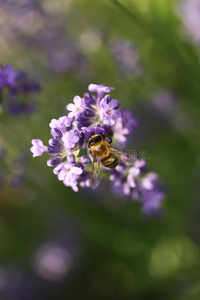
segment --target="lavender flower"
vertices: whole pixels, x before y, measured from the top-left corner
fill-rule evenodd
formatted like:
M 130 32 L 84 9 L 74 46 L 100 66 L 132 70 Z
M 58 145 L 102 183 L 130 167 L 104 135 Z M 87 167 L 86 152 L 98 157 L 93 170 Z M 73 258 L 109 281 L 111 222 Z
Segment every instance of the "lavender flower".
M 153 173 L 146 173 L 147 169 L 148 169 L 145 160 L 138 160 L 133 167 L 128 168 L 128 169 L 121 165 L 118 165 L 115 170 L 111 171 L 110 180 L 114 182 L 112 186 L 112 189 L 115 194 L 119 196 L 124 197 L 131 200 L 140 200 L 142 203 L 142 212 L 149 217 L 155 216 L 159 216 L 162 208 L 161 205 L 165 195 L 163 190 L 159 185 L 158 180 L 159 178 L 157 174 Z
M 71 103 L 67 105 L 66 109 L 72 112 L 69 113 L 69 117 L 71 118 L 75 117 L 75 119 L 79 119 L 77 118 L 81 115 L 80 114 L 84 112 L 84 99 L 80 98 L 79 96 L 75 96 L 73 100 L 74 104 Z
M 78 190 L 77 186 L 78 182 L 77 183 L 78 175 L 82 174 L 83 170 L 82 169 L 82 165 L 78 166 L 76 163 L 75 158 L 73 154 L 69 154 L 67 157 L 67 162 L 65 163 L 60 164 L 54 169 L 54 173 L 57 175 L 59 180 L 63 181 L 63 183 L 67 186 L 71 186 L 73 190 L 77 192 Z
M 70 120 L 67 116 L 59 118 L 59 120 L 53 119 L 50 124 L 51 129 L 51 133 L 53 138 L 49 140 L 49 146 L 44 146 L 42 141 L 38 139 L 33 139 L 32 142 L 31 152 L 33 153 L 33 157 L 40 156 L 45 152 L 46 152 L 53 156 L 53 157 L 47 161 L 47 166 L 55 167 L 54 172 L 58 177 L 65 185 L 70 186 L 76 191 L 78 190 L 77 186 L 78 182 L 77 180 L 82 172 L 83 168 L 83 164 L 81 159 L 77 157 L 81 149 L 83 136 L 83 133 L 73 129 L 67 131 L 67 127 L 70 125 Z M 66 159 L 65 163 L 62 159 Z M 74 159 L 76 155 L 77 159 Z M 77 164 L 76 160 L 79 162 Z
M 115 123 L 114 128 L 113 126 L 114 137 L 118 142 L 122 142 L 123 143 L 127 141 L 127 136 L 131 134 L 133 130 L 133 127 L 137 125 L 137 123 L 136 119 L 132 116 L 132 112 L 128 110 L 125 110 L 125 108 L 122 108 L 121 111 L 121 118 L 118 118 Z
M 40 86 L 39 82 L 30 80 L 25 73 L 14 69 L 10 64 L 4 68 L 0 66 L 0 105 L 4 105 L 4 101 L 8 112 L 12 115 L 18 115 L 22 113 L 31 114 L 35 111 L 37 107 L 36 103 L 32 102 L 28 102 L 25 100 L 20 100 L 24 98 L 27 99 L 31 95 L 40 91 Z M 3 94 L 7 91 L 7 96 Z
M 88 88 L 89 91 L 92 92 L 96 92 L 99 99 L 102 99 L 105 93 L 109 93 L 110 92 L 115 88 L 111 87 L 107 87 L 104 85 L 90 84 Z
M 111 100 L 109 96 L 102 99 L 100 105 L 100 118 L 103 123 L 112 126 L 115 124 L 115 120 L 119 118 L 121 115 L 120 111 L 118 109 L 119 105 L 117 100 L 113 99 Z
M 38 139 L 34 139 L 33 141 L 32 139 L 32 143 L 33 145 L 31 149 L 30 149 L 33 154 L 33 157 L 40 156 L 44 153 L 42 152 L 48 152 L 48 147 L 44 146 L 42 141 Z
M 53 173 L 67 186 L 70 186 L 74 191 L 78 191 L 78 185 L 82 187 L 89 187 L 90 183 L 92 167 L 90 162 L 93 158 L 87 147 L 88 142 L 94 134 L 99 135 L 110 144 L 113 137 L 113 143 L 124 141 L 122 142 L 126 142 L 128 137 L 132 132 L 134 126 L 138 124 L 133 117 L 131 111 L 128 111 L 124 108 L 120 108 L 119 102 L 108 94 L 113 88 L 102 85 L 90 84 L 88 88 L 90 92 L 95 92 L 97 96 L 86 92 L 83 97 L 75 96 L 72 103 L 68 104 L 66 107 L 69 112 L 67 116 L 60 117 L 58 120 L 54 119 L 50 122 L 51 133 L 52 137 L 49 141 L 49 145 L 45 146 L 41 140 L 33 138 L 31 150 L 33 157 L 40 156 L 45 152 L 52 156 L 47 162 L 48 166 L 54 167 Z M 163 198 L 160 193 L 158 198 L 158 185 L 156 184 L 158 177 L 155 173 L 146 173 L 147 167 L 145 161 L 137 159 L 134 165 L 127 168 L 122 162 L 113 170 L 104 167 L 105 172 L 109 172 L 111 181 L 114 181 L 113 188 L 117 194 L 134 200 L 141 199 L 143 206 L 143 211 L 147 214 L 153 214 L 160 205 Z

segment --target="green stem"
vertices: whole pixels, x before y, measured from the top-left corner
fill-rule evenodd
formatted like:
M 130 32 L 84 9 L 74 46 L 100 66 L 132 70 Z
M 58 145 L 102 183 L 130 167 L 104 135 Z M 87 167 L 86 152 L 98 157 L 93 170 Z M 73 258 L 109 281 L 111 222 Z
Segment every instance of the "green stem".
M 128 10 L 125 6 L 118 1 L 116 0 L 109 0 L 114 6 L 125 14 L 126 14 L 132 21 L 134 17 L 134 21 L 140 21 L 140 17 L 139 19 L 138 16 L 132 12 Z

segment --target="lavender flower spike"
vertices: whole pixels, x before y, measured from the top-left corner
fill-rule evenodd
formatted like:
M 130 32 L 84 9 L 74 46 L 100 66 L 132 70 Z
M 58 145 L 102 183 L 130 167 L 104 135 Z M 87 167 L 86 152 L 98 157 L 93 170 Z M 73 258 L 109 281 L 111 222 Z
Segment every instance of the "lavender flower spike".
M 54 167 L 53 172 L 64 185 L 69 186 L 77 193 L 78 187 L 97 187 L 96 183 L 92 186 L 91 182 L 91 173 L 95 171 L 95 177 L 93 181 L 97 180 L 99 185 L 101 176 L 100 172 L 101 166 L 103 163 L 104 173 L 108 172 L 110 181 L 113 182 L 112 187 L 113 192 L 119 196 L 132 201 L 139 200 L 142 204 L 142 211 L 148 216 L 154 216 L 158 214 L 161 209 L 161 204 L 164 197 L 164 193 L 158 182 L 159 178 L 157 174 L 152 172 L 147 173 L 147 166 L 145 161 L 139 159 L 131 161 L 128 157 L 124 157 L 124 153 L 116 152 L 110 149 L 111 142 L 113 148 L 118 148 L 114 145 L 120 141 L 127 143 L 127 137 L 133 132 L 133 128 L 138 124 L 130 111 L 120 107 L 118 100 L 114 99 L 108 94 L 104 97 L 104 93 L 108 93 L 114 88 L 101 85 L 91 84 L 88 88 L 90 92 L 94 92 L 98 95 L 93 95 L 89 93 L 84 93 L 84 98 L 77 96 L 74 97 L 73 102 L 66 106 L 69 112 L 67 116 L 62 116 L 58 120 L 52 119 L 49 125 L 51 130 L 52 137 L 49 141 L 49 146 L 44 146 L 42 141 L 37 139 L 32 141 L 33 145 L 31 151 L 34 157 L 42 155 L 45 152 L 52 156 L 47 162 L 47 166 Z M 104 149 L 103 155 L 107 158 L 112 153 L 113 160 L 111 166 L 104 164 L 99 152 Z M 97 158 L 94 169 L 93 159 Z M 90 151 L 94 145 L 93 153 Z M 123 161 L 128 165 L 126 166 Z

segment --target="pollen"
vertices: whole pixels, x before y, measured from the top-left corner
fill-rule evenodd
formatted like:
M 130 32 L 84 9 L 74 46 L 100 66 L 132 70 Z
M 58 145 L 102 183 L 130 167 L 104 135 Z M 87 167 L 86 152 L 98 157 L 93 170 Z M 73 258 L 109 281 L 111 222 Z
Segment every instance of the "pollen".
M 111 110 L 108 110 L 106 113 L 109 115 L 111 115 Z

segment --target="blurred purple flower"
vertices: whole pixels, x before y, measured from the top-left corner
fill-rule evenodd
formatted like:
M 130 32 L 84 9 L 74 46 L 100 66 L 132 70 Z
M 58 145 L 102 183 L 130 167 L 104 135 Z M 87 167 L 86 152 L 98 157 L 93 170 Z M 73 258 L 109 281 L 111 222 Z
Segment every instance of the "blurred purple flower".
M 111 46 L 111 51 L 114 59 L 119 69 L 119 73 L 129 77 L 130 76 L 137 74 L 140 69 L 141 71 L 141 68 L 139 60 L 139 53 L 138 46 L 130 41 L 124 41 L 119 39 L 114 42 Z
M 155 188 L 151 190 L 143 190 L 141 195 L 142 199 L 142 210 L 143 214 L 149 217 L 160 217 L 162 214 L 162 202 L 165 196 L 165 194 L 161 189 Z
M 114 194 L 123 197 L 123 196 L 131 200 L 140 200 L 142 203 L 142 211 L 146 216 L 151 217 L 155 217 L 160 215 L 162 210 L 162 206 L 161 205 L 165 195 L 164 191 L 160 187 L 158 183 L 159 176 L 155 173 L 146 173 L 147 169 L 146 161 L 142 160 L 137 160 L 134 166 L 133 166 L 128 169 L 123 166 L 125 165 L 118 165 L 115 169 L 111 171 L 110 176 L 110 180 L 114 182 L 112 186 L 112 190 Z
M 33 94 L 39 92 L 41 88 L 39 82 L 37 81 L 30 80 L 25 73 L 14 69 L 11 65 L 4 67 L 0 66 L 0 104 L 4 105 L 4 101 L 7 107 L 7 111 L 12 115 L 16 116 L 22 113 L 28 114 L 29 115 L 35 112 L 37 105 L 33 102 L 27 101 L 27 98 Z M 7 96 L 4 95 L 4 90 L 8 91 L 7 92 Z M 24 96 L 25 100 L 21 100 Z
M 1 28 L 2 28 L 2 32 L 6 39 L 10 42 L 19 42 L 20 38 L 24 43 L 23 39 L 28 35 L 33 35 L 38 32 L 41 26 L 41 20 L 45 17 L 45 12 L 42 6 L 42 0 L 28 0 L 12 1 L 8 0 L 6 1 L 1 1 L 1 11 L 4 17 Z
M 36 256 L 36 269 L 40 276 L 49 281 L 55 282 L 58 281 L 63 280 L 63 279 L 71 269 L 72 267 L 73 262 L 72 257 L 69 251 L 63 247 L 60 246 L 55 244 L 46 244 L 39 248 L 39 249 Z
M 12 87 L 10 88 L 15 88 L 17 84 L 17 80 L 19 76 L 19 71 L 14 70 L 14 68 L 10 65 L 9 65 L 5 67 L 0 66 L 0 88 L 3 88 L 5 86 Z
M 55 219 L 56 225 L 57 230 L 52 237 L 41 243 L 35 250 L 35 254 L 32 263 L 33 269 L 38 276 L 48 282 L 56 283 L 63 282 L 66 288 L 66 280 L 69 275 L 71 276 L 80 266 L 80 262 L 82 254 L 83 248 L 82 239 L 78 228 L 76 223 L 67 216 L 62 215 L 62 213 L 58 211 L 58 215 L 55 215 Z
M 188 130 L 193 130 L 193 129 L 195 125 L 195 119 L 190 118 L 183 109 L 183 108 L 180 104 L 180 100 L 179 98 L 174 92 L 165 90 L 158 90 L 153 96 L 152 98 L 149 106 L 147 106 L 148 109 L 153 116 L 154 119 L 156 117 L 158 122 L 165 126 L 174 128 L 178 131 L 182 132 Z
M 200 0 L 185 0 L 179 3 L 179 9 L 178 13 L 181 18 L 183 23 L 185 27 L 185 29 L 188 34 L 192 39 L 195 43 L 199 44 L 200 42 L 200 30 L 199 32 L 200 24 Z
M 91 76 L 92 66 L 89 60 L 83 52 L 79 43 L 71 35 L 72 30 L 70 26 L 70 20 L 73 18 L 70 9 L 65 9 L 63 10 L 57 6 L 56 9 L 52 9 L 50 5 L 43 4 L 44 1 L 38 0 L 32 0 L 10 1 L 8 0 L 3 3 L 1 7 L 3 14 L 3 20 L 1 24 L 2 33 L 4 37 L 11 46 L 15 43 L 27 47 L 33 51 L 35 51 L 43 63 L 43 65 L 53 72 L 53 74 L 58 73 L 62 74 L 67 73 L 84 78 Z M 62 3 L 65 6 L 70 7 L 70 5 Z

